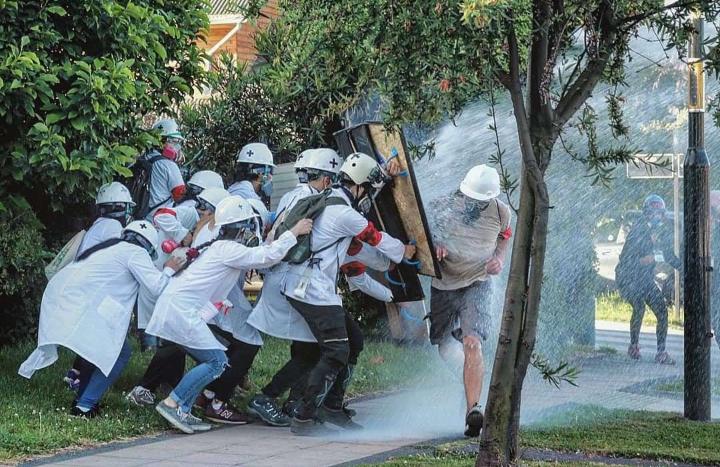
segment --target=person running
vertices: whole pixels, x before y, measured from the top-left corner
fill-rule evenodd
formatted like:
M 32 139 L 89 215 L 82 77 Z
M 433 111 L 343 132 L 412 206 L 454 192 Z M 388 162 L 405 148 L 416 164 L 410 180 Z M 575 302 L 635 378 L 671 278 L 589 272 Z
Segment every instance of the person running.
M 258 246 L 256 215 L 248 203 L 240 197 L 230 195 L 217 206 L 214 222 L 219 228 L 217 239 L 198 247 L 199 255 L 168 287 L 158 300 L 147 330 L 151 334 L 180 345 L 198 364 L 184 376 L 167 398 L 157 404 L 156 409 L 172 426 L 187 434 L 210 429 L 210 425 L 193 416 L 190 411 L 200 392 L 212 381 L 221 376 L 227 364 L 226 347 L 219 342 L 207 324 L 220 312 L 229 312 L 226 301 L 227 295 L 244 271 L 253 268 L 268 267 L 280 261 L 297 242 L 297 236 L 309 233 L 312 227 L 312 221 L 304 219 L 270 245 Z
M 493 284 L 492 277 L 501 274 L 512 231 L 510 227 L 511 215 L 509 207 L 497 198 L 501 192 L 499 175 L 495 169 L 483 164 L 470 169 L 461 183 L 459 191 L 437 201 L 433 204 L 434 224 L 433 234 L 442 277 L 433 279 L 431 288 L 430 339 L 432 344 L 438 346 L 440 356 L 454 368 L 462 368 L 466 402 L 465 435 L 469 437 L 478 436 L 483 424 L 483 413 L 479 403 L 483 385 L 484 371 L 482 345 L 489 337 L 492 321 L 491 311 Z M 462 352 L 457 351 L 462 344 Z
M 131 349 L 126 336 L 134 303 L 141 285 L 157 295 L 163 290 L 181 263 L 175 259 L 168 260 L 162 272 L 151 262 L 157 246 L 157 232 L 147 221 L 133 221 L 123 229 L 120 238 L 110 239 L 86 250 L 77 260 L 61 270 L 50 281 L 43 295 L 40 314 L 37 348 L 21 366 L 18 373 L 29 379 L 36 370 L 49 366 L 58 359 L 57 346 L 69 348 L 94 366 L 90 377 L 83 381 L 70 411 L 71 415 L 91 418 L 99 414 L 98 402 L 120 375 L 130 358 Z

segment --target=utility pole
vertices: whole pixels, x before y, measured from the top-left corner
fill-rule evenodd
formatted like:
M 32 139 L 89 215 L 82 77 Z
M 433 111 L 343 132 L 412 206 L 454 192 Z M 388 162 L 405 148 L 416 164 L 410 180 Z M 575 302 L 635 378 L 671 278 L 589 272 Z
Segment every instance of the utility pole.
M 704 19 L 699 11 L 693 11 L 691 19 L 695 30 L 691 35 L 688 48 L 689 82 L 688 124 L 689 142 L 684 168 L 684 216 L 685 226 L 684 285 L 685 307 L 684 340 L 684 416 L 692 420 L 709 421 L 711 417 L 710 356 L 711 344 L 710 303 L 710 285 L 711 273 L 709 209 L 709 161 L 704 148 L 704 68 L 703 59 Z

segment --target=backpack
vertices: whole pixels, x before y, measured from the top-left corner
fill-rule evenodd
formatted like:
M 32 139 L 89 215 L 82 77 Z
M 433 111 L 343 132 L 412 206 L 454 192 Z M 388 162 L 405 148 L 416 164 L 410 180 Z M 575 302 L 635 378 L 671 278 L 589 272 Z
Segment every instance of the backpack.
M 153 164 L 165 157 L 161 155 L 156 155 L 151 158 L 140 157 L 136 161 L 130 168 L 132 172 L 132 177 L 128 185 L 131 196 L 136 205 L 132 216 L 136 219 L 144 219 L 150 211 L 158 206 L 149 206 L 150 196 L 149 190 L 150 186 Z M 167 199 L 162 201 L 159 205 L 165 203 Z
M 68 241 L 61 249 L 54 258 L 45 268 L 45 274 L 47 279 L 49 280 L 58 272 L 63 268 L 75 260 L 78 251 L 86 234 L 86 230 L 81 230 Z
M 276 228 L 274 239 L 278 239 L 281 235 L 292 228 L 302 219 L 310 219 L 314 220 L 329 206 L 343 205 L 347 206 L 347 202 L 342 198 L 335 196 L 330 196 L 332 191 L 328 188 L 324 192 L 306 197 L 298 201 L 295 205 L 285 216 L 280 225 Z M 339 242 L 334 242 L 316 251 L 312 251 L 311 242 L 311 232 L 310 234 L 302 235 L 297 238 L 297 244 L 291 248 L 282 261 L 292 264 L 303 264 L 314 255 L 326 250 Z

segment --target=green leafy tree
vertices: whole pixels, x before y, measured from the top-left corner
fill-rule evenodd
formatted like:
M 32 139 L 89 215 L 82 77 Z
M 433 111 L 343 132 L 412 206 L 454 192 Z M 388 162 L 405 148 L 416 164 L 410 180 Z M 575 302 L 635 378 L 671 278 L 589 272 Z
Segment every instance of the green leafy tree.
M 203 75 L 202 54 L 196 43 L 208 22 L 205 0 L 140 0 L 130 1 L 92 0 L 79 2 L 58 0 L 42 1 L 0 1 L 0 120 L 0 198 L 9 193 L 27 195 L 34 207 L 48 204 L 59 210 L 64 202 L 87 200 L 99 183 L 108 181 L 116 174 L 128 174 L 126 167 L 140 151 L 152 142 L 152 136 L 142 131 L 142 116 L 148 112 L 165 113 L 190 94 Z M 45 196 L 34 193 L 41 186 Z
M 203 54 L 197 44 L 208 24 L 206 0 L 80 0 L 0 0 L 0 222 L 3 232 L 0 242 L 0 302 L 5 312 L 33 312 L 26 305 L 36 298 L 42 281 L 43 252 L 71 227 L 68 218 L 78 217 L 78 208 L 92 199 L 98 186 L 119 174 L 130 175 L 127 167 L 140 152 L 155 141 L 155 136 L 143 130 L 143 117 L 149 113 L 169 113 L 201 83 L 204 75 Z M 44 240 L 42 234 L 43 223 L 47 227 Z M 24 321 L 17 319 L 18 329 Z
M 701 10 L 707 19 L 716 20 L 720 3 L 706 0 L 582 0 L 357 0 L 344 2 L 295 0 L 282 2 L 283 16 L 256 41 L 269 66 L 263 71 L 265 86 L 299 113 L 310 108 L 307 122 L 319 115 L 330 121 L 369 92 L 378 94 L 383 102 L 386 124 L 433 123 L 458 114 L 467 103 L 484 96 L 493 101 L 500 95 L 511 100 L 522 162 L 519 178 L 504 172 L 504 187 L 511 192 L 519 184 L 517 223 L 497 354 L 493 370 L 478 465 L 505 465 L 516 461 L 522 386 L 535 346 L 547 243 L 550 200 L 545 174 L 555 154 L 581 160 L 596 183 L 607 183 L 616 164 L 628 161 L 632 153 L 621 141 L 629 129 L 623 122 L 623 89 L 630 42 L 644 27 L 658 35 L 658 47 L 676 47 L 682 55 L 692 28 L 689 18 L 691 10 Z M 612 133 L 621 143 L 602 150 L 597 137 L 598 114 L 585 103 L 601 82 L 610 87 L 606 100 Z M 581 153 L 563 150 L 562 136 L 571 126 L 587 138 L 587 149 Z M 720 69 L 717 36 L 707 39 L 707 68 L 716 75 Z

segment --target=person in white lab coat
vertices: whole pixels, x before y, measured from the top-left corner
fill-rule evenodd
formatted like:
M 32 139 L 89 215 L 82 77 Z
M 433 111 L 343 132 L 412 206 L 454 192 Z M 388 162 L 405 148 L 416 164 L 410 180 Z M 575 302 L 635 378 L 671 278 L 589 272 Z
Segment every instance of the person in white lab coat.
M 128 189 L 122 184 L 118 182 L 111 182 L 100 187 L 95 202 L 98 217 L 84 235 L 77 251 L 76 258 L 81 256 L 84 252 L 98 244 L 114 238 L 119 238 L 123 229 L 131 219 L 132 210 L 135 205 Z M 78 356 L 73 363 L 72 367 L 62 379 L 72 391 L 77 391 L 82 383 L 81 379 L 89 377 L 94 368 L 90 363 Z
M 155 404 L 154 393 L 162 383 L 166 383 L 173 387 L 181 380 L 185 367 L 185 351 L 175 343 L 159 341 L 153 336 L 146 336 L 156 341 L 158 347 L 143 376 L 140 381 L 126 396 L 127 401 L 139 406 Z M 215 210 L 221 201 L 231 195 L 224 188 L 211 187 L 202 191 L 197 197 L 197 205 L 192 208 L 185 206 L 178 206 L 181 212 L 186 209 L 197 210 L 196 216 L 200 215 L 197 224 L 201 226 L 192 237 L 192 246 L 196 247 L 201 244 L 211 241 L 217 234 L 217 230 L 211 232 L 209 228 L 210 222 L 214 217 Z M 145 318 L 142 322 L 142 329 L 145 329 L 150 319 L 156 300 L 141 294 L 138 305 L 139 309 L 143 310 Z M 183 251 L 181 243 L 175 242 L 172 238 L 168 238 L 161 245 L 165 249 L 164 253 L 168 255 Z M 178 222 L 169 214 L 160 216 L 170 231 L 177 230 L 183 226 L 172 228 L 173 221 Z M 178 237 L 182 236 L 183 232 L 179 232 Z
M 266 144 L 260 143 L 251 143 L 246 145 L 238 152 L 236 160 L 235 177 L 235 182 L 227 189 L 231 194 L 239 196 L 247 200 L 252 199 L 262 199 L 262 197 L 269 199 L 272 193 L 272 174 L 275 166 L 272 153 Z
M 220 229 L 216 239 L 198 247 L 200 254 L 181 275 L 175 278 L 158 300 L 146 332 L 181 345 L 199 364 L 186 374 L 166 399 L 157 404 L 156 410 L 176 428 L 188 434 L 209 429 L 210 425 L 204 423 L 190 414 L 192 406 L 202 389 L 222 374 L 227 364 L 226 347 L 218 341 L 207 324 L 220 312 L 229 312 L 226 300 L 227 295 L 244 270 L 267 267 L 279 262 L 296 243 L 298 235 L 308 234 L 312 227 L 312 221 L 305 219 L 270 245 L 258 246 L 256 216 L 249 204 L 240 197 L 232 196 L 223 200 L 217 207 L 214 222 Z
M 310 259 L 302 264 L 290 265 L 281 288 L 293 308 L 304 318 L 320 347 L 320 359 L 310 372 L 307 385 L 299 408 L 291 423 L 291 430 L 298 435 L 310 435 L 323 431 L 316 418 L 318 408 L 323 402 L 339 373 L 347 364 L 350 351 L 345 320 L 345 313 L 336 285 L 340 265 L 353 237 L 376 248 L 393 262 L 398 263 L 405 257 L 413 257 L 416 248 L 379 231 L 358 211 L 368 209 L 372 202 L 373 191 L 383 186 L 387 177 L 373 157 L 360 153 L 352 153 L 344 162 L 340 171 L 340 182 L 328 196 L 343 199 L 346 204 L 329 204 L 317 218 L 313 228 L 311 242 L 313 252 Z
M 41 306 L 38 335 L 38 347 L 21 366 L 18 373 L 29 379 L 36 370 L 49 366 L 58 359 L 57 347 L 62 346 L 71 350 L 92 364 L 95 368 L 86 384 L 81 385 L 71 415 L 92 417 L 98 414 L 97 402 L 118 377 L 129 359 L 131 350 L 126 338 L 132 310 L 140 284 L 157 295 L 163 290 L 172 275 L 181 265 L 177 260 L 169 260 L 162 272 L 153 265 L 151 256 L 155 254 L 157 243 L 157 232 L 147 221 L 134 221 L 127 226 L 119 239 L 111 239 L 89 249 L 74 262 L 56 274 L 48 284 L 44 293 Z

